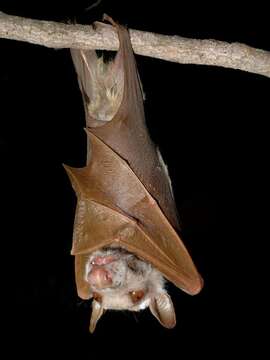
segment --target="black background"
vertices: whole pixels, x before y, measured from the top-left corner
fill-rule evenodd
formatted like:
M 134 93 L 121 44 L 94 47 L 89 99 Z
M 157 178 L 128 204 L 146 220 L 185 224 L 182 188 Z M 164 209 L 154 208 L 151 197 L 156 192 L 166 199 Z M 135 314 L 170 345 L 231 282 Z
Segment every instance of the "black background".
M 134 315 L 127 312 L 107 312 L 98 325 L 94 336 L 88 333 L 90 303 L 82 301 L 77 297 L 74 280 L 73 259 L 70 255 L 73 222 L 76 200 L 62 165 L 83 166 L 85 162 L 84 112 L 76 77 L 68 50 L 56 50 L 24 43 L 0 39 L 1 59 L 0 75 L 1 83 L 1 195 L 3 208 L 2 273 L 5 327 L 4 331 L 12 342 L 9 351 L 18 350 L 22 354 L 39 356 L 45 354 L 88 358 L 111 356 L 115 357 L 176 356 L 183 359 L 195 356 L 230 356 L 261 351 L 265 341 L 268 311 L 264 305 L 269 283 L 267 276 L 267 232 L 261 231 L 266 223 L 267 213 L 264 209 L 267 200 L 268 184 L 266 178 L 268 161 L 269 79 L 258 75 L 222 68 L 178 64 L 137 56 L 138 65 L 146 96 L 146 109 L 147 123 L 152 137 L 158 145 L 169 168 L 182 227 L 182 237 L 205 281 L 205 287 L 199 295 L 191 297 L 168 284 L 168 289 L 174 301 L 178 322 L 174 330 L 163 329 L 147 311 Z M 45 20 L 85 23 L 100 20 L 104 12 L 131 28 L 171 35 L 242 42 L 252 46 L 269 50 L 269 21 L 266 9 L 260 2 L 240 5 L 219 3 L 167 1 L 104 1 L 96 8 L 85 12 L 91 1 L 78 1 L 69 4 L 65 1 L 47 1 L 31 3 L 26 1 L 1 1 L 0 11 L 15 15 Z

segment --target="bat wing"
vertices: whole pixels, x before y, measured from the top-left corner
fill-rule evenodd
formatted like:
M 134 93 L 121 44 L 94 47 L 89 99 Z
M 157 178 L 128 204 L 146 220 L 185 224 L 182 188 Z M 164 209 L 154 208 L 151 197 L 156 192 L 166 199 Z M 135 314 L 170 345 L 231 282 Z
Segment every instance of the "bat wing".
M 190 294 L 195 294 L 199 292 L 202 286 L 201 279 L 184 245 L 174 229 L 169 222 L 157 203 L 127 163 L 115 152 L 95 135 L 88 130 L 87 131 L 91 146 L 91 158 L 87 166 L 83 168 L 73 168 L 65 166 L 78 199 L 77 211 L 75 219 L 72 254 L 78 256 L 80 260 L 77 264 L 76 275 L 77 286 L 85 293 L 85 280 L 81 277 L 85 272 L 85 255 L 104 246 L 113 245 L 122 247 L 149 262 L 164 274 L 164 276 L 178 287 Z
M 116 86 L 123 81 L 123 92 L 122 99 L 116 113 L 110 121 L 97 120 L 88 109 L 97 91 L 98 81 L 96 75 L 99 68 L 98 61 L 95 51 L 84 51 L 72 49 L 71 51 L 73 60 L 78 76 L 80 86 L 83 96 L 86 112 L 86 123 L 89 130 L 121 156 L 127 162 L 148 191 L 158 203 L 164 213 L 174 228 L 179 229 L 177 214 L 170 181 L 166 168 L 156 147 L 151 140 L 146 127 L 143 103 L 143 93 L 131 44 L 129 35 L 127 29 L 114 23 L 118 32 L 119 42 L 119 50 L 114 60 L 109 69 L 107 77 L 115 80 Z

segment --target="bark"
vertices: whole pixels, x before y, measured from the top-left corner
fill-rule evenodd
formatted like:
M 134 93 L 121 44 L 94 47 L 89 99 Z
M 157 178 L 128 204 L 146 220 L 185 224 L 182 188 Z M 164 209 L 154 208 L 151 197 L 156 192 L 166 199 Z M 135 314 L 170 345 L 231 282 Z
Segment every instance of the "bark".
M 189 64 L 212 65 L 241 70 L 270 77 L 270 52 L 254 48 L 244 44 L 236 43 L 230 43 L 214 40 L 202 40 L 185 38 L 178 36 L 169 36 L 130 29 L 130 33 L 132 45 L 135 53 L 146 56 L 184 64 Z M 114 29 L 111 25 L 100 23 L 95 23 L 94 26 L 90 25 L 66 24 L 49 21 L 43 21 L 24 18 L 15 16 L 11 16 L 0 12 L 0 37 L 3 38 L 27 42 L 53 48 L 78 48 L 85 49 L 118 50 L 118 39 Z

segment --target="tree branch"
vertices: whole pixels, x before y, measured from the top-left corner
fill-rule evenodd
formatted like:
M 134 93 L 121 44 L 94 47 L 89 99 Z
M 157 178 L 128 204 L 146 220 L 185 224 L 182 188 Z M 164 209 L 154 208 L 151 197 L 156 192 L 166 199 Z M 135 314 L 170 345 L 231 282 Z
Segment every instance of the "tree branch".
M 211 65 L 237 69 L 270 77 L 270 52 L 255 48 L 239 43 L 229 43 L 213 40 L 204 40 L 190 39 L 177 36 L 169 36 L 134 30 L 130 30 L 130 34 L 133 47 L 135 53 L 142 55 L 185 64 L 190 64 Z M 112 26 L 106 24 L 98 23 L 94 26 L 65 24 L 48 21 L 42 21 L 13 16 L 8 15 L 0 12 L 0 37 L 3 38 L 27 42 L 53 48 L 77 48 L 86 49 L 117 50 L 118 46 L 118 39 Z

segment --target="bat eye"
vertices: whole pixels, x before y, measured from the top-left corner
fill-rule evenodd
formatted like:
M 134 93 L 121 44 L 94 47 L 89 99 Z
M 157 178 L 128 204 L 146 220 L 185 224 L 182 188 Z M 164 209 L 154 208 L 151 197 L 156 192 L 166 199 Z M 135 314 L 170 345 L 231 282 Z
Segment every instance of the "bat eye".
M 102 296 L 99 294 L 95 292 L 93 294 L 93 299 L 99 303 L 102 303 Z
M 140 301 L 144 296 L 144 291 L 142 290 L 138 290 L 136 291 L 131 291 L 129 294 L 133 303 L 136 303 Z

